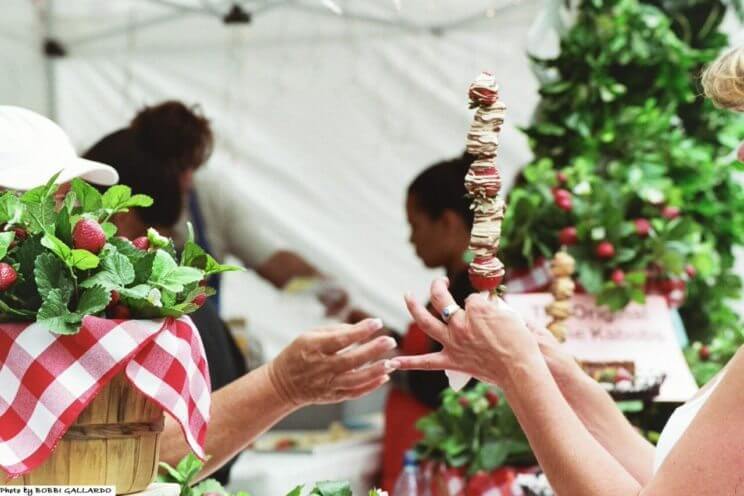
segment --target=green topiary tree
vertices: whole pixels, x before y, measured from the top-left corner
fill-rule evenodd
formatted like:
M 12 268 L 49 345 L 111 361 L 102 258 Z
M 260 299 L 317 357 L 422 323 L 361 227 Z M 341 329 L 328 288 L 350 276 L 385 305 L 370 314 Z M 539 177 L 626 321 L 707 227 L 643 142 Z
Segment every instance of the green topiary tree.
M 579 283 L 601 303 L 618 310 L 633 300 L 642 302 L 649 289 L 669 294 L 680 290 L 688 293 L 681 311 L 691 338 L 706 339 L 726 334 L 728 346 L 744 341 L 740 318 L 727 306 L 727 299 L 739 297 L 742 281 L 733 271 L 733 247 L 744 242 L 744 189 L 733 176 L 744 167 L 730 153 L 744 135 L 744 120 L 731 113 L 716 109 L 701 96 L 697 77 L 705 64 L 714 59 L 727 44 L 727 37 L 718 30 L 727 6 L 717 0 L 583 0 L 575 24 L 562 39 L 560 55 L 551 60 L 534 60 L 549 78 L 540 88 L 541 99 L 534 125 L 525 130 L 537 159 L 526 167 L 510 196 L 504 227 L 503 257 L 509 267 L 531 266 L 538 256 L 550 257 L 565 244 L 577 260 Z

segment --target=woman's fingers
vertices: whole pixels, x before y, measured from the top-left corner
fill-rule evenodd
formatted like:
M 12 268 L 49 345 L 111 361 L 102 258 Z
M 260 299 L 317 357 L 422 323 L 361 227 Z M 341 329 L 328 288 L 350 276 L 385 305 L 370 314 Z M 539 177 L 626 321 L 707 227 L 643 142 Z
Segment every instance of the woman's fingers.
M 447 338 L 447 326 L 437 319 L 424 307 L 410 295 L 405 295 L 405 301 L 409 312 L 421 330 L 434 339 L 441 343 L 445 342 Z
M 340 401 L 355 399 L 370 393 L 374 391 L 384 384 L 389 381 L 389 376 L 386 375 L 372 382 L 366 384 L 360 385 L 354 388 L 346 390 L 343 390 L 343 396 L 337 400 Z
M 440 278 L 433 281 L 430 291 L 431 297 L 431 303 L 440 316 L 445 308 L 457 304 L 448 289 L 446 279 Z M 464 324 L 464 312 L 460 311 L 456 311 L 450 318 L 449 323 L 461 328 Z
M 317 340 L 319 348 L 324 354 L 334 354 L 356 343 L 364 341 L 382 328 L 382 323 L 380 319 L 366 319 L 354 325 L 347 325 L 343 324 L 324 332 L 318 332 L 313 335 L 313 339 Z
M 394 370 L 387 360 L 383 360 L 368 365 L 358 369 L 346 372 L 336 377 L 332 382 L 331 387 L 346 390 L 355 389 L 370 384 L 368 383 L 379 381 L 382 377 L 387 375 Z
M 390 360 L 392 366 L 401 370 L 442 370 L 446 369 L 457 370 L 459 369 L 445 353 L 440 352 L 421 355 L 407 356 L 401 356 Z
M 342 373 L 359 368 L 368 363 L 377 360 L 383 355 L 396 347 L 396 342 L 392 337 L 386 336 L 381 336 L 361 345 L 329 357 L 334 369 L 337 373 Z

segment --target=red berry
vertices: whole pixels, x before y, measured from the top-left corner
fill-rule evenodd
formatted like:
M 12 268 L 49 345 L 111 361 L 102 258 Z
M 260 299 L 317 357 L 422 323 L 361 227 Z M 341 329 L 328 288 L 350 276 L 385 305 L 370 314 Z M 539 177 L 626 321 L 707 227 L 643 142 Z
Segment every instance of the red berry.
M 121 304 L 117 304 L 109 310 L 109 317 L 113 319 L 128 320 L 131 316 L 131 312 L 129 308 L 125 305 Z
M 615 379 L 615 383 L 618 383 L 622 381 L 633 381 L 633 377 L 631 373 L 625 368 L 623 367 L 619 367 L 616 371 Z
M 560 244 L 567 246 L 575 245 L 578 241 L 577 231 L 575 227 L 571 226 L 563 228 L 560 232 L 558 236 Z
M 604 241 L 597 245 L 596 252 L 597 257 L 601 259 L 611 259 L 615 255 L 615 251 L 614 247 L 609 241 Z
M 568 212 L 572 211 L 572 200 L 569 198 L 562 198 L 556 201 L 556 205 L 562 210 Z
M 680 209 L 676 207 L 672 206 L 667 206 L 663 208 L 661 213 L 663 217 L 670 220 L 676 218 L 680 215 Z
M 554 200 L 557 202 L 560 200 L 565 199 L 569 199 L 571 198 L 571 194 L 568 190 L 561 188 L 555 188 L 553 191 Z
M 142 251 L 146 251 L 149 249 L 150 245 L 149 239 L 145 236 L 140 236 L 142 237 L 135 238 L 132 242 L 133 245 L 138 249 Z
M 488 400 L 489 406 L 493 408 L 494 407 L 498 406 L 500 399 L 499 395 L 494 391 L 489 390 L 486 394 L 486 399 Z
M 106 243 L 106 235 L 98 222 L 88 219 L 82 219 L 76 223 L 72 233 L 73 241 L 73 246 L 77 249 L 83 249 L 91 252 L 95 254 L 99 253 L 103 248 Z
M 707 345 L 703 345 L 700 349 L 698 355 L 699 353 L 699 356 L 700 360 L 705 361 L 709 360 L 711 355 L 709 347 Z
M 689 278 L 695 278 L 697 273 L 696 269 L 693 265 L 689 264 L 685 266 L 685 270 Z
M 560 171 L 556 173 L 556 178 L 559 184 L 563 184 L 567 182 L 567 177 L 565 173 L 561 171 Z
M 491 277 L 487 277 L 473 273 L 472 271 L 469 271 L 469 279 L 473 288 L 479 291 L 491 291 L 499 287 L 501 283 L 503 278 L 498 276 Z
M 623 271 L 620 269 L 615 269 L 612 274 L 611 277 L 613 282 L 618 286 L 623 284 L 625 279 L 625 275 Z
M 496 489 L 496 485 L 487 472 L 483 471 L 480 471 L 469 478 L 465 491 L 465 496 L 481 496 L 488 493 L 492 489 Z
M 17 274 L 15 270 L 12 266 L 4 262 L 0 264 L 0 291 L 6 291 L 16 282 L 17 278 Z
M 200 307 L 205 303 L 207 299 L 207 295 L 203 293 L 202 293 L 196 296 L 191 302 Z
M 649 234 L 651 228 L 651 224 L 647 219 L 643 218 L 639 218 L 634 221 L 635 225 L 636 233 L 641 237 L 647 237 Z
M 21 241 L 27 239 L 28 235 L 27 231 L 25 229 L 18 227 L 17 227 L 13 229 L 13 230 L 15 234 L 15 239 L 19 241 Z
M 461 406 L 466 408 L 470 406 L 470 403 L 467 397 L 463 396 L 461 396 L 458 398 L 458 402 Z
M 115 291 L 111 291 L 110 300 L 108 307 L 112 308 L 117 305 L 120 301 L 120 294 L 119 292 L 114 290 Z

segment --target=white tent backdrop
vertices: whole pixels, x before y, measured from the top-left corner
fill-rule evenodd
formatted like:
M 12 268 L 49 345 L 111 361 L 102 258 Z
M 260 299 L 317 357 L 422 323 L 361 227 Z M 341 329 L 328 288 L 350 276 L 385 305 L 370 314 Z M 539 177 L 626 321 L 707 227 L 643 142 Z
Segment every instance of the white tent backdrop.
M 138 27 L 149 19 L 168 14 L 172 9 L 147 0 L 110 2 L 58 1 L 53 4 L 52 35 L 66 45 L 68 56 L 53 60 L 52 96 L 47 95 L 43 60 L 37 47 L 44 21 L 35 16 L 31 1 L 5 0 L 0 32 L 5 34 L 0 56 L 12 75 L 1 83 L 3 102 L 51 110 L 82 151 L 106 133 L 124 125 L 142 105 L 172 98 L 201 104 L 214 124 L 218 140 L 215 154 L 207 166 L 223 173 L 225 182 L 240 188 L 245 197 L 245 208 L 261 214 L 265 228 L 283 246 L 295 249 L 347 287 L 356 303 L 401 329 L 407 321 L 401 295 L 409 289 L 422 298 L 433 273 L 424 269 L 408 243 L 403 194 L 410 180 L 429 163 L 461 153 L 471 113 L 466 102 L 467 84 L 482 69 L 496 70 L 509 111 L 502 141 L 501 164 L 510 183 L 515 170 L 529 160 L 529 148 L 516 126 L 527 124 L 538 95 L 526 58 L 527 30 L 537 15 L 538 0 L 512 2 L 404 0 L 400 13 L 386 0 L 339 2 L 346 15 L 336 16 L 315 1 L 291 3 L 256 16 L 251 24 L 242 27 L 226 26 L 217 18 L 191 13 L 152 27 Z M 265 338 L 268 354 L 274 354 L 295 333 L 323 319 L 316 303 L 279 294 L 248 273 L 228 278 L 224 314 L 247 316 L 253 331 Z M 427 26 L 454 24 L 441 33 L 401 26 L 402 22 Z M 373 15 L 384 22 L 360 21 L 349 14 Z M 458 20 L 473 16 L 471 21 L 456 25 Z M 96 37 L 109 30 L 120 34 Z M 198 8 L 199 2 L 180 2 Z
M 403 194 L 410 180 L 429 163 L 461 153 L 471 113 L 466 102 L 467 85 L 483 68 L 496 71 L 509 112 L 502 138 L 500 162 L 509 184 L 516 170 L 531 158 L 527 143 L 516 127 L 527 125 L 538 96 L 526 53 L 528 43 L 541 54 L 555 53 L 556 39 L 547 27 L 540 0 L 403 0 L 399 13 L 391 0 L 337 0 L 345 15 L 334 15 L 318 0 L 240 2 L 256 13 L 251 25 L 229 26 L 196 10 L 230 3 L 216 0 L 120 0 L 111 3 L 92 0 L 4 0 L 0 22 L 0 61 L 4 73 L 0 81 L 0 102 L 24 105 L 54 115 L 82 151 L 105 134 L 126 124 L 140 106 L 174 98 L 201 105 L 214 124 L 219 141 L 208 167 L 224 175 L 224 181 L 243 192 L 246 210 L 260 213 L 265 229 L 282 246 L 296 250 L 348 288 L 355 303 L 402 330 L 407 320 L 401 296 L 408 289 L 423 299 L 434 272 L 425 270 L 408 243 Z M 227 277 L 224 315 L 248 317 L 251 331 L 259 335 L 271 356 L 300 331 L 323 321 L 321 308 L 314 301 L 280 294 L 250 273 Z M 67 56 L 48 62 L 39 52 L 45 26 L 68 50 Z

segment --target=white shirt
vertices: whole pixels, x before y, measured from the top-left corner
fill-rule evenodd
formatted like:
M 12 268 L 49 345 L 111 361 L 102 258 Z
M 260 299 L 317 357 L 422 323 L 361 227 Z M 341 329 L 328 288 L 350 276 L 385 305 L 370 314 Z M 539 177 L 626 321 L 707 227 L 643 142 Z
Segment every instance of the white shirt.
M 676 444 L 690 425 L 698 413 L 720 382 L 724 372 L 718 374 L 704 390 L 698 395 L 686 403 L 676 409 L 668 421 L 660 435 L 656 448 L 654 462 L 653 472 L 656 473 Z
M 250 208 L 237 184 L 227 179 L 222 170 L 215 167 L 206 166 L 194 175 L 194 193 L 197 197 L 205 226 L 205 235 L 209 243 L 210 254 L 218 261 L 224 263 L 227 255 L 232 255 L 251 268 L 259 266 L 277 250 L 275 244 L 266 236 L 261 228 L 260 221 Z M 175 242 L 180 245 L 185 241 L 187 234 L 187 222 L 191 221 L 188 207 L 174 229 Z

